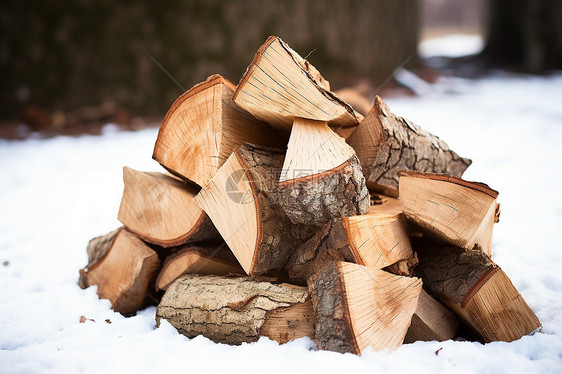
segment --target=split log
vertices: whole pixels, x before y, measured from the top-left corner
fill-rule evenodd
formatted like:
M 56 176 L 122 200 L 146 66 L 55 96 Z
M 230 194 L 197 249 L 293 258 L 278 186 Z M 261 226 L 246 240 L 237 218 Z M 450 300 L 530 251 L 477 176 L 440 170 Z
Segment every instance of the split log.
M 432 297 L 427 292 L 422 289 L 420 293 L 415 313 L 413 314 L 411 324 L 404 339 L 404 343 L 412 343 L 418 341 L 444 341 L 453 339 L 457 330 L 459 322 L 458 319 L 454 313 Z
M 153 283 L 160 268 L 160 261 L 156 252 L 126 229 L 121 228 L 104 236 L 92 239 L 87 249 L 90 261 L 86 268 L 80 270 L 79 284 L 82 288 L 97 285 L 99 298 L 110 300 L 112 309 L 125 315 L 133 314 L 143 306 L 149 293 L 149 288 Z
M 220 235 L 205 212 L 201 209 L 194 198 L 200 189 L 193 185 L 179 180 L 173 177 L 159 173 L 137 171 L 124 166 L 123 171 L 124 190 L 118 215 L 118 219 L 132 232 L 145 241 L 164 247 L 176 246 L 188 243 L 223 241 Z
M 266 124 L 256 119 L 232 101 L 235 87 L 231 82 L 219 75 L 214 75 L 186 92 L 177 99 L 167 113 L 160 128 L 152 157 L 168 170 L 174 174 L 202 186 L 206 185 L 231 153 L 235 147 L 246 142 L 271 146 L 283 146 L 287 143 Z
M 305 336 L 314 337 L 314 315 L 309 294 L 306 288 L 285 284 L 272 284 L 268 282 L 261 282 L 249 277 L 232 278 L 215 276 L 184 275 L 171 285 L 163 296 L 156 313 L 156 319 L 158 326 L 162 318 L 166 319 L 181 333 L 191 338 L 202 335 L 218 343 L 238 344 L 257 341 L 260 336 L 265 336 L 280 343 L 284 343 Z
M 336 95 L 350 105 L 358 112 L 363 116 L 366 116 L 368 112 L 369 112 L 373 105 L 373 98 L 374 96 L 372 88 L 368 85 L 363 83 L 353 87 L 349 87 L 334 91 Z M 346 138 L 346 137 L 340 134 L 342 137 Z
M 254 275 L 265 273 L 271 270 L 282 269 L 293 250 L 314 234 L 315 228 L 304 225 L 294 225 L 277 202 L 277 187 L 283 161 L 283 151 L 246 144 L 237 148 L 206 187 L 202 189 L 195 199 L 209 216 L 247 274 Z
M 485 342 L 498 341 L 513 341 L 531 333 L 541 327 L 541 323 L 514 286 L 503 270 L 490 260 L 487 255 L 478 250 L 468 250 L 457 247 L 447 247 L 434 244 L 425 244 L 416 247 L 420 261 L 416 271 L 423 279 L 426 290 L 439 299 L 479 334 Z
M 399 181 L 397 170 L 409 170 L 433 173 L 443 173 L 460 177 L 471 163 L 471 160 L 459 156 L 449 148 L 447 144 L 440 139 L 407 120 L 392 114 L 381 98 L 377 96 L 373 107 L 347 141 L 354 148 L 361 163 L 368 187 L 386 194 L 397 196 Z
M 172 282 L 181 276 L 187 274 L 216 275 L 244 274 L 244 270 L 240 267 L 239 263 L 225 244 L 218 244 L 215 246 L 186 246 L 173 255 L 167 257 L 156 280 L 156 288 L 160 290 L 166 290 Z
M 492 251 L 492 236 L 494 223 L 499 221 L 499 205 L 496 201 L 499 193 L 482 183 L 470 182 L 454 177 L 445 175 L 423 174 L 412 172 L 400 172 L 400 201 L 407 219 L 428 234 L 455 246 L 470 249 L 478 248 L 491 257 Z
M 365 179 L 361 171 L 361 167 L 353 149 L 339 136 L 330 129 L 325 122 L 296 118 L 293 125 L 283 166 L 283 170 L 279 180 L 279 196 L 281 205 L 293 223 L 316 224 L 323 224 L 336 217 L 364 214 L 369 210 L 369 194 L 365 184 Z
M 333 260 L 351 262 L 377 269 L 382 269 L 400 263 L 401 275 L 412 275 L 410 268 L 415 265 L 416 261 L 410 261 L 414 256 L 406 230 L 405 222 L 398 199 L 382 196 L 378 200 L 378 204 L 371 206 L 369 212 L 364 215 L 339 218 L 332 220 L 323 227 L 311 238 L 304 243 L 295 251 L 286 267 L 291 278 L 295 280 L 306 280 Z M 406 266 L 404 270 L 403 260 Z
M 333 262 L 316 274 L 308 283 L 316 316 L 315 340 L 319 349 L 330 350 L 343 353 L 348 352 L 359 354 L 368 347 L 376 351 L 395 349 L 402 344 L 415 310 L 422 283 L 420 279 L 399 276 L 360 265 L 343 262 Z
M 356 127 L 362 116 L 354 111 L 352 107 L 344 102 L 329 90 L 329 84 L 311 64 L 288 46 L 284 41 L 277 37 L 271 36 L 259 49 L 237 87 L 234 97 L 234 101 L 257 118 L 267 122 L 282 133 L 288 133 L 293 123 L 294 118 L 298 117 L 327 122 L 338 131 Z

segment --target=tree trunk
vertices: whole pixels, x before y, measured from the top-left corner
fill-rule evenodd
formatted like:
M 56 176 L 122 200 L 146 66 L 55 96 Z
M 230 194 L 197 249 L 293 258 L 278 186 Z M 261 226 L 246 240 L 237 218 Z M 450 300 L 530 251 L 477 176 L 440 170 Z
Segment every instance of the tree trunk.
M 557 0 L 523 0 L 515 2 L 504 0 L 489 0 L 489 23 L 487 44 L 482 54 L 484 58 L 494 66 L 515 67 L 529 72 L 536 73 L 548 70 L 562 68 L 562 25 L 559 21 L 562 17 L 562 3 Z
M 368 187 L 374 190 L 395 196 L 397 196 L 399 178 L 397 171 L 402 170 L 410 170 L 422 172 L 444 173 L 460 177 L 472 162 L 459 156 L 449 148 L 445 142 L 407 120 L 392 113 L 381 98 L 377 96 L 372 108 L 354 132 L 347 140 L 357 153 L 366 178 Z
M 284 284 L 275 285 L 268 282 L 261 282 L 248 277 L 233 278 L 213 276 L 184 275 L 170 286 L 159 304 L 156 315 L 157 325 L 162 318 L 167 320 L 181 333 L 191 338 L 202 335 L 218 343 L 237 344 L 257 341 L 261 335 L 282 343 L 305 336 L 314 337 L 314 316 L 307 288 Z

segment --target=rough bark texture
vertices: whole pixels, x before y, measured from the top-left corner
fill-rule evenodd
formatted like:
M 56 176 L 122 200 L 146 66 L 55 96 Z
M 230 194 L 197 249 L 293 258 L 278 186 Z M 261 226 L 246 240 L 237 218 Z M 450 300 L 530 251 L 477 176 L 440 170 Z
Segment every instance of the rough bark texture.
M 102 259 L 107 253 L 111 247 L 113 243 L 115 238 L 119 232 L 119 231 L 123 229 L 122 227 L 102 236 L 96 237 L 90 240 L 87 247 L 88 261 L 86 268 L 91 267 Z M 80 273 L 78 283 L 80 287 L 84 289 L 88 287 L 86 279 L 86 275 L 84 271 L 80 269 Z
M 330 262 L 337 261 L 357 262 L 357 258 L 354 256 L 353 251 L 349 244 L 347 233 L 342 220 L 337 219 L 333 219 L 312 237 L 295 250 L 286 266 L 288 272 L 291 279 L 298 281 L 305 281 L 322 269 Z
M 370 203 L 369 195 L 358 158 L 354 156 L 338 167 L 322 173 L 286 181 L 279 184 L 280 203 L 290 219 L 294 223 L 319 225 L 327 222 L 332 218 L 364 214 L 368 212 Z
M 275 285 L 267 282 L 260 282 L 248 277 L 241 277 L 233 278 L 214 276 L 187 275 L 180 278 L 169 287 L 158 307 L 156 315 L 157 325 L 162 318 L 167 320 L 181 333 L 191 338 L 201 334 L 216 342 L 231 344 L 239 344 L 258 340 L 262 328 L 268 317 L 267 313 L 309 302 L 309 293 L 305 287 L 299 287 L 286 284 Z M 291 332 L 291 324 L 295 325 L 299 322 L 306 322 L 311 327 L 299 330 L 303 332 L 312 331 L 313 320 L 311 316 L 301 315 L 300 321 L 287 321 L 287 328 L 294 338 L 302 336 L 298 331 Z
M 347 139 L 348 143 L 354 147 L 361 162 L 365 176 L 370 187 L 377 189 L 389 188 L 394 190 L 398 189 L 398 170 L 414 170 L 422 172 L 441 173 L 449 174 L 460 177 L 471 163 L 471 160 L 461 157 L 451 150 L 445 142 L 404 118 L 394 115 L 389 109 L 381 98 L 377 96 L 374 105 L 353 134 Z
M 278 203 L 278 191 L 277 184 L 283 163 L 283 152 L 274 149 L 247 144 L 243 144 L 235 151 L 253 181 L 256 204 L 258 208 L 258 219 L 260 227 L 252 274 L 258 274 L 283 268 L 292 252 L 301 244 L 313 235 L 317 228 L 312 226 L 293 224 L 288 218 L 285 212 Z
M 316 314 L 315 340 L 319 349 L 333 351 L 343 353 L 350 352 L 360 354 L 353 333 L 346 301 L 343 280 L 339 273 L 337 263 L 333 262 L 316 274 L 309 282 L 309 289 L 311 294 L 313 306 Z
M 457 247 L 434 244 L 423 244 L 415 246 L 419 259 L 419 263 L 416 269 L 416 274 L 423 279 L 424 285 L 428 292 L 440 298 L 444 298 L 460 304 L 463 300 L 473 289 L 477 283 L 496 266 L 487 255 L 478 250 L 467 250 Z

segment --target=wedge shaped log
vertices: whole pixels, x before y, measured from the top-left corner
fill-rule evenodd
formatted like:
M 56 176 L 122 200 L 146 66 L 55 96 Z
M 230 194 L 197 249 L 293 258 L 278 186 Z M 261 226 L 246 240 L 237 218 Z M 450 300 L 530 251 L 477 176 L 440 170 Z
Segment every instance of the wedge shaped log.
M 281 137 L 266 124 L 257 120 L 251 115 L 232 101 L 235 87 L 231 82 L 219 75 L 212 75 L 204 82 L 193 87 L 178 98 L 169 110 L 161 124 L 154 150 L 153 158 L 171 172 L 200 186 L 205 186 L 225 161 L 235 147 L 245 142 L 249 142 L 269 146 L 284 146 L 286 140 Z

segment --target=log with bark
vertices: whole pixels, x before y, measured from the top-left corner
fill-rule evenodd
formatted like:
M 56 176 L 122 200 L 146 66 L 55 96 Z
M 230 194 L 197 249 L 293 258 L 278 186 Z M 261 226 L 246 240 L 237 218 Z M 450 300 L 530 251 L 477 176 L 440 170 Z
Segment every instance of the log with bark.
M 206 213 L 202 210 L 193 197 L 200 191 L 198 187 L 162 173 L 141 172 L 124 166 L 123 171 L 124 190 L 118 215 L 118 219 L 132 232 L 147 242 L 165 247 L 177 246 L 188 243 L 205 242 L 219 242 L 223 240 Z
M 202 189 L 195 199 L 209 216 L 247 274 L 254 275 L 265 273 L 272 270 L 282 269 L 293 250 L 314 234 L 315 228 L 307 225 L 296 225 L 291 222 L 284 211 L 278 203 L 278 183 L 283 163 L 283 151 L 246 144 L 237 148 L 206 187 Z
M 350 262 L 371 267 L 377 269 L 381 269 L 415 258 L 410 243 L 406 230 L 405 221 L 398 200 L 392 197 L 380 196 L 377 200 L 377 205 L 372 205 L 366 215 L 337 218 L 332 220 L 319 230 L 315 235 L 300 246 L 291 257 L 286 267 L 292 280 L 301 282 L 307 279 L 329 263 L 336 260 Z M 403 275 L 412 275 L 411 268 L 417 261 L 411 261 L 406 268 L 394 271 Z
M 449 148 L 445 142 L 404 118 L 394 115 L 381 98 L 377 96 L 374 105 L 347 141 L 355 150 L 360 161 L 369 188 L 390 195 L 397 196 L 399 181 L 398 170 L 407 170 L 434 173 L 444 173 L 460 177 L 471 163 L 471 160 L 459 156 Z
M 172 255 L 167 257 L 160 271 L 156 280 L 156 288 L 159 290 L 166 290 L 172 282 L 181 276 L 187 274 L 217 275 L 244 274 L 244 270 L 240 266 L 238 262 L 226 245 L 224 243 L 212 245 L 187 245 Z
M 303 118 L 327 122 L 333 127 L 336 132 L 348 133 L 355 128 L 362 118 L 360 114 L 330 91 L 330 85 L 311 64 L 292 49 L 280 38 L 272 36 L 261 46 L 237 87 L 234 96 L 234 102 L 241 106 L 256 117 L 270 124 L 282 133 L 289 133 L 295 117 Z
M 250 277 L 233 277 L 186 275 L 173 282 L 164 295 L 158 307 L 156 314 L 157 324 L 162 319 L 166 319 L 181 333 L 191 338 L 198 335 L 202 335 L 216 342 L 231 344 L 238 344 L 257 341 L 260 336 L 266 336 L 273 340 L 283 343 L 305 336 L 314 337 L 314 315 L 308 290 L 306 288 L 287 284 L 276 284 L 258 281 Z
M 468 249 L 478 248 L 491 257 L 492 251 L 492 236 L 494 223 L 499 221 L 500 210 L 497 202 L 498 192 L 492 189 L 483 183 L 471 182 L 447 175 L 425 174 L 410 172 L 400 172 L 400 201 L 403 207 L 404 213 L 409 220 L 426 233 L 450 244 Z
M 112 309 L 125 315 L 133 314 L 143 306 L 149 295 L 149 288 L 153 283 L 160 268 L 160 261 L 156 252 L 134 235 L 125 229 L 121 228 L 106 235 L 92 239 L 87 248 L 89 263 L 85 268 L 80 270 L 79 284 L 83 289 L 95 285 L 99 288 L 97 292 L 100 298 L 109 300 Z
M 248 142 L 270 146 L 284 146 L 286 140 L 281 137 L 266 124 L 257 120 L 251 115 L 232 101 L 235 87 L 231 82 L 219 75 L 214 75 L 186 92 L 177 99 L 167 113 L 160 128 L 154 149 L 153 158 L 170 172 L 204 187 L 214 175 L 236 146 Z
M 333 218 L 367 213 L 369 206 L 369 194 L 365 184 L 365 179 L 361 171 L 361 167 L 353 149 L 339 136 L 330 129 L 325 122 L 296 118 L 293 124 L 281 175 L 279 181 L 279 199 L 281 205 L 293 223 L 300 224 L 324 224 Z
M 445 246 L 433 243 L 424 243 L 415 245 L 419 258 L 419 264 L 415 271 L 422 278 L 427 291 L 439 299 L 480 335 L 485 342 L 498 341 L 513 341 L 533 332 L 541 327 L 541 323 L 502 269 L 497 265 L 484 253 L 478 250 L 467 250 L 459 247 Z
M 332 262 L 314 276 L 309 283 L 314 308 L 316 315 L 315 339 L 319 349 L 330 350 L 343 353 L 350 352 L 359 354 L 368 347 L 374 350 L 393 350 L 402 344 L 417 305 L 418 297 L 423 284 L 419 278 L 411 278 L 391 274 L 385 271 L 345 262 Z

